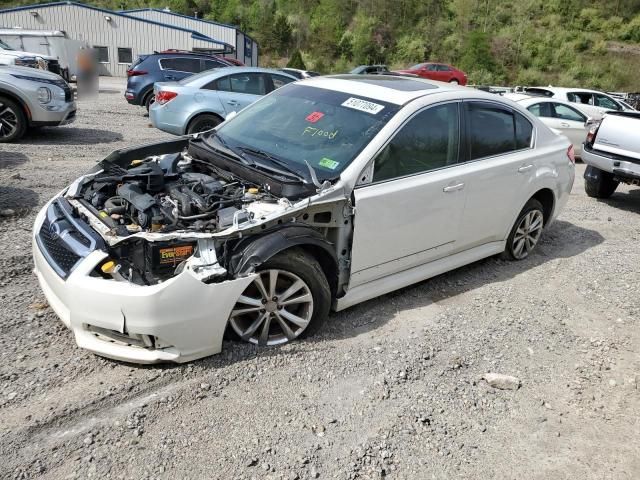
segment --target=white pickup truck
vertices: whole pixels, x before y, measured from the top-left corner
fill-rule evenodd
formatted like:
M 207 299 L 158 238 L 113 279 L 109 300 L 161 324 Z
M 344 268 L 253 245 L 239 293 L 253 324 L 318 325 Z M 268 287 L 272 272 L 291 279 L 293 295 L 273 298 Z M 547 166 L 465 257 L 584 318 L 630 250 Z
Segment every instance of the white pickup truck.
M 607 198 L 612 196 L 620 182 L 635 185 L 640 185 L 640 112 L 610 112 L 605 115 L 600 123 L 593 125 L 588 133 L 582 152 L 582 161 L 588 165 L 584 175 L 585 181 L 585 190 L 588 196 L 598 198 Z

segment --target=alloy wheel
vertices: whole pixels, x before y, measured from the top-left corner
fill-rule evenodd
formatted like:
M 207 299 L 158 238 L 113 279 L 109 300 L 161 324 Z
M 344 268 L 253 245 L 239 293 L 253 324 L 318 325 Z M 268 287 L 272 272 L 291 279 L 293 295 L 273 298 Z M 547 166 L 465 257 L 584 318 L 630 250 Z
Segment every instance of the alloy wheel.
M 0 101 L 0 138 L 5 138 L 9 137 L 15 133 L 18 128 L 18 117 L 17 115 L 10 106 L 5 104 Z
M 540 210 L 531 210 L 523 216 L 519 224 L 513 237 L 512 249 L 514 257 L 519 260 L 526 258 L 536 245 L 541 235 L 544 221 L 543 214 Z
M 296 338 L 302 334 L 310 323 L 313 313 L 313 297 L 308 285 L 298 276 L 290 272 L 278 269 L 270 269 L 258 273 L 258 275 L 238 299 L 230 317 L 230 324 L 234 331 L 244 340 L 254 344 L 265 345 L 276 345 L 288 342 Z

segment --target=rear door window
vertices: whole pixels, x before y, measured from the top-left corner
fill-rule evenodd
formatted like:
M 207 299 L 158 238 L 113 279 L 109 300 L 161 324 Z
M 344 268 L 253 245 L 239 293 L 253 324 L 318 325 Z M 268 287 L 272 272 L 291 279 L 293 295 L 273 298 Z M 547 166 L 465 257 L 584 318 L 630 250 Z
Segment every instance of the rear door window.
M 230 91 L 247 94 L 256 95 L 266 95 L 267 92 L 265 79 L 263 74 L 259 73 L 243 73 L 239 74 L 234 74 L 227 77 L 230 85 Z
M 532 114 L 538 117 L 542 117 L 551 118 L 553 117 L 551 106 L 549 102 L 543 102 L 541 103 L 537 103 L 532 105 L 527 108 Z
M 593 94 L 590 92 L 583 92 L 576 91 L 567 93 L 567 98 L 570 102 L 589 105 L 593 105 Z
M 521 115 L 506 108 L 489 103 L 479 102 L 469 102 L 465 104 L 466 112 L 469 159 L 473 160 L 503 154 L 530 147 L 533 133 L 533 128 L 530 122 Z
M 198 73 L 200 70 L 200 60 L 196 58 L 185 58 L 175 57 L 173 58 L 164 58 L 160 60 L 160 65 L 163 70 L 169 70 L 181 72 L 194 73 Z

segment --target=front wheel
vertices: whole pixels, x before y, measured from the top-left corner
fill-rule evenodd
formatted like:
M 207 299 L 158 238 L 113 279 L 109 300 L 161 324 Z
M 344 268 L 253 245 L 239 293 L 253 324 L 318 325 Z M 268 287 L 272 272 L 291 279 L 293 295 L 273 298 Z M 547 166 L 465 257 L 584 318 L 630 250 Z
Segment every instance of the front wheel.
M 453 79 L 448 82 L 455 85 L 459 85 L 459 81 L 457 79 Z
M 528 257 L 537 244 L 541 236 L 544 225 L 544 210 L 542 205 L 537 199 L 530 199 L 524 207 L 517 219 L 510 233 L 504 254 L 507 259 L 516 260 L 522 260 Z
M 15 102 L 7 98 L 0 96 L 0 143 L 8 143 L 20 139 L 24 134 L 27 128 L 27 119 L 21 107 Z
M 588 165 L 585 171 L 584 177 L 585 181 L 585 192 L 590 197 L 604 199 L 609 198 L 614 193 L 620 183 L 615 180 L 613 174 Z
M 319 263 L 311 256 L 301 250 L 293 249 L 277 255 L 262 265 L 258 275 L 238 299 L 231 313 L 229 320 L 230 327 L 242 340 L 259 345 L 279 345 L 310 334 L 318 330 L 328 315 L 331 301 L 331 294 L 327 280 Z

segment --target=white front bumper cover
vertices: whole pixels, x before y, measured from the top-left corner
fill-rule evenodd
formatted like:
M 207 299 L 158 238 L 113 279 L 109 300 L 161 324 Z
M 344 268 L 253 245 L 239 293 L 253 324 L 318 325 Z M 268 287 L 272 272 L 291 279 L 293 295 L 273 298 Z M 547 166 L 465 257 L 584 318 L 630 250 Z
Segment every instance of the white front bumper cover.
M 123 361 L 145 364 L 168 362 L 186 362 L 221 352 L 223 336 L 230 313 L 238 297 L 256 275 L 216 283 L 206 284 L 195 277 L 191 270 L 185 269 L 178 275 L 158 285 L 144 286 L 89 276 L 95 268 L 108 254 L 97 249 L 83 259 L 64 281 L 48 263 L 34 239 L 44 219 L 45 206 L 36 219 L 33 240 L 34 270 L 49 304 L 65 325 L 73 331 L 77 345 L 105 357 Z M 131 335 L 148 335 L 156 337 L 156 348 L 128 345 L 94 333 L 95 327 Z

